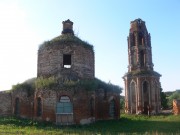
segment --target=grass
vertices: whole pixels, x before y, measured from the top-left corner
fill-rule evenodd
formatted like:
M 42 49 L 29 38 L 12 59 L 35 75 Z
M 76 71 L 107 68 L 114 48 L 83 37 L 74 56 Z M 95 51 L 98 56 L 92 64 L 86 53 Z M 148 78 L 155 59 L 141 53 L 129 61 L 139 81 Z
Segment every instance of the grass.
M 82 125 L 66 126 L 57 126 L 51 123 L 34 122 L 31 120 L 24 119 L 20 119 L 13 117 L 0 117 L 0 134 L 17 134 L 19 135 L 24 134 L 35 135 L 33 134 L 42 135 L 62 135 L 66 134 L 79 135 L 79 134 L 86 135 L 116 135 L 120 134 L 125 135 L 130 134 L 139 135 L 143 134 L 147 135 L 151 134 L 158 135 L 170 134 L 173 135 L 180 134 L 180 116 L 169 115 L 165 116 L 166 115 L 153 116 L 149 117 L 140 115 L 141 116 L 133 115 L 127 115 L 123 114 L 119 120 L 117 120 L 99 121 L 93 124 L 81 126 Z

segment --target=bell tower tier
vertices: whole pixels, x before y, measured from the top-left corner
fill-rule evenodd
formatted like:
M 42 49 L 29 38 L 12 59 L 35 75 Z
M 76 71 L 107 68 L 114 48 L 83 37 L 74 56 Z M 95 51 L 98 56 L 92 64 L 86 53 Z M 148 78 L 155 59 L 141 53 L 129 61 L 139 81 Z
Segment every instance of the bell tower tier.
M 127 39 L 128 43 L 128 58 L 129 62 L 128 69 L 128 73 L 125 74 L 123 78 L 125 83 L 125 112 L 128 113 L 135 113 L 137 114 L 142 113 L 146 114 L 153 113 L 159 113 L 161 104 L 160 99 L 160 90 L 161 86 L 159 80 L 159 79 L 161 75 L 159 73 L 155 72 L 153 68 L 152 55 L 151 42 L 151 38 L 150 33 L 148 33 L 145 23 L 145 22 L 140 19 L 135 19 L 137 20 L 132 21 L 130 25 L 129 35 Z
M 153 70 L 152 56 L 151 49 L 151 37 L 146 28 L 145 22 L 140 19 L 135 19 L 137 20 L 132 21 L 129 33 L 129 37 L 127 38 L 128 42 L 128 46 L 129 64 L 129 71 L 142 70 Z

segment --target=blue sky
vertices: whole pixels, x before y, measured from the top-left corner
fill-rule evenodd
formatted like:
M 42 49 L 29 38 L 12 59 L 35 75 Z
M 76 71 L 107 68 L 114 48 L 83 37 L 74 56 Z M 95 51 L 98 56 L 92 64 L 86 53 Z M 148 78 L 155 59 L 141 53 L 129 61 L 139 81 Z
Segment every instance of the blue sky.
M 152 53 L 153 56 L 154 70 L 162 74 L 161 80 L 161 84 L 164 91 L 171 91 L 176 89 L 180 89 L 180 84 L 179 80 L 180 72 L 179 73 L 180 65 L 179 59 L 180 57 L 180 33 L 180 0 L 123 0 L 72 0 L 0 0 L 0 63 L 0 90 L 10 89 L 13 84 L 20 83 L 29 78 L 35 77 L 37 73 L 37 54 L 38 46 L 45 41 L 53 38 L 61 34 L 62 28 L 62 21 L 69 19 L 74 22 L 74 31 L 77 36 L 93 45 L 94 45 L 95 55 L 95 76 L 105 81 L 117 84 L 124 88 L 124 83 L 122 77 L 128 70 L 127 37 L 129 33 L 130 21 L 140 18 L 145 21 L 148 31 L 151 35 Z

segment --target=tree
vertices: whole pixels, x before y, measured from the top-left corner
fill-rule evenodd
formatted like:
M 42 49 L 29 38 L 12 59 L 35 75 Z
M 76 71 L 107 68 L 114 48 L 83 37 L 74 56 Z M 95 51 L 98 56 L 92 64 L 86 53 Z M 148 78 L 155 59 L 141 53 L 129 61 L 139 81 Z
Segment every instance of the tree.
M 174 99 L 180 100 L 180 90 L 176 90 L 170 97 L 169 95 L 169 99 L 168 104 L 170 107 L 171 109 L 172 107 L 172 103 Z
M 160 92 L 161 100 L 161 105 L 163 109 L 168 109 L 168 102 L 166 94 L 164 93 L 162 88 L 160 88 Z

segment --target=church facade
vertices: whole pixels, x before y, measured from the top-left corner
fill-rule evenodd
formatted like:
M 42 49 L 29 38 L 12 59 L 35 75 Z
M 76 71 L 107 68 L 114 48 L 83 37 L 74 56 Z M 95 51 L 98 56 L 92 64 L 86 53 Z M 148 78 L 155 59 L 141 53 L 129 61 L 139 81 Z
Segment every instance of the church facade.
M 37 73 L 37 78 L 30 80 L 18 85 L 14 86 L 13 90 L 9 92 L 1 92 L 0 95 L 0 115 L 14 115 L 19 117 L 28 118 L 40 121 L 50 121 L 60 125 L 83 124 L 87 124 L 99 120 L 115 119 L 119 119 L 120 115 L 120 96 L 121 88 L 116 85 L 106 83 L 96 78 L 95 79 L 95 74 L 94 53 L 93 46 L 82 40 L 74 35 L 73 24 L 70 20 L 62 21 L 63 28 L 61 35 L 49 41 L 44 42 L 39 48 L 38 52 Z
M 125 111 L 126 113 L 135 114 L 156 114 L 160 112 L 161 105 L 160 94 L 160 90 L 161 86 L 160 83 L 160 79 L 161 75 L 153 70 L 152 51 L 151 42 L 151 38 L 150 33 L 148 33 L 146 26 L 144 21 L 140 19 L 135 19 L 137 20 L 132 21 L 130 26 L 129 35 L 127 39 L 128 43 L 128 60 L 129 64 L 128 67 L 128 71 L 123 77 L 125 85 Z

